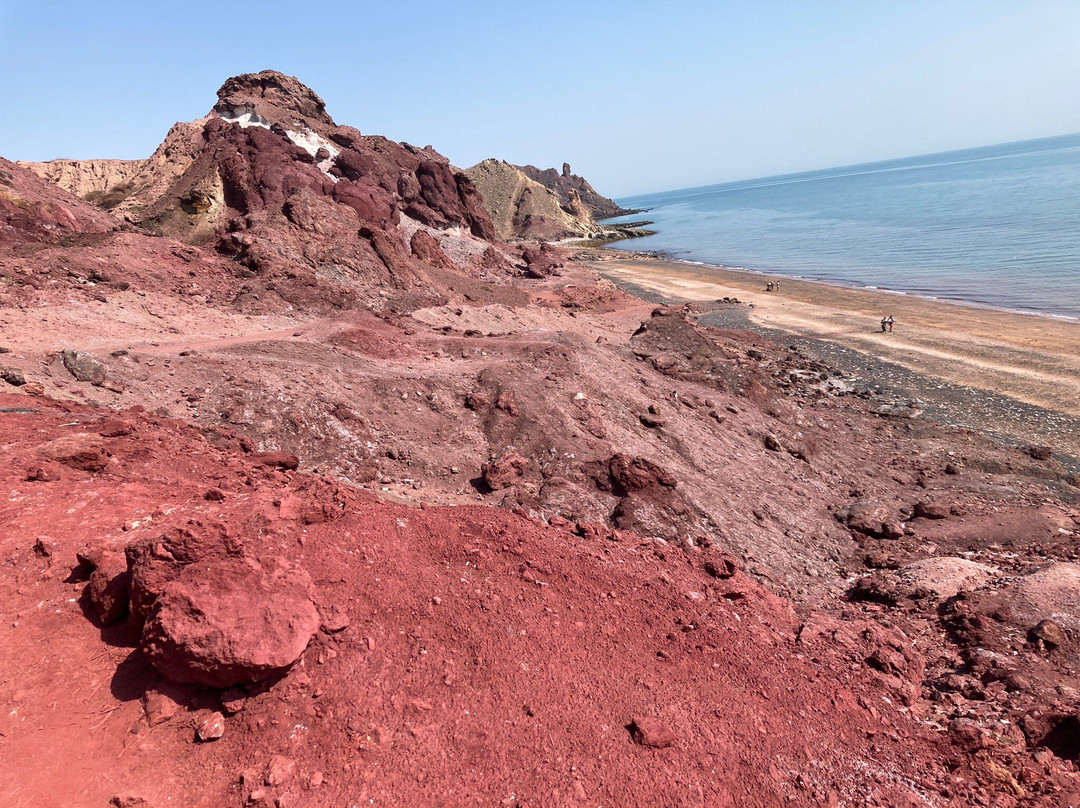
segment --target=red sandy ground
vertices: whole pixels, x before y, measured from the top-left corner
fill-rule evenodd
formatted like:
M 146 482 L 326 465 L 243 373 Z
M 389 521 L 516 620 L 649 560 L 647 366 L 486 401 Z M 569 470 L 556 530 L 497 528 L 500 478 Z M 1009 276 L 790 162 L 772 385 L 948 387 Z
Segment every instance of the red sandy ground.
M 192 426 L 135 412 L 122 413 L 134 432 L 115 438 L 96 437 L 106 419 L 85 408 L 38 399 L 29 413 L 5 412 L 3 482 L 10 495 L 0 510 L 3 555 L 0 690 L 2 702 L 0 789 L 10 805 L 103 805 L 116 794 L 137 795 L 153 805 L 227 805 L 262 796 L 290 805 L 913 805 L 982 804 L 976 783 L 989 775 L 902 707 L 903 684 L 862 664 L 865 650 L 808 629 L 786 604 L 738 573 L 728 580 L 712 578 L 702 568 L 711 551 L 685 552 L 625 534 L 590 538 L 491 508 L 398 507 L 294 473 L 258 466 L 237 449 L 212 447 Z M 350 624 L 338 634 L 321 633 L 287 677 L 251 693 L 217 742 L 194 744 L 191 710 L 219 708 L 219 692 L 165 683 L 134 648 L 124 626 L 98 630 L 87 616 L 75 554 L 85 538 L 114 548 L 189 520 L 221 520 L 249 549 L 298 559 L 315 579 L 321 609 L 344 611 Z M 41 447 L 71 437 L 104 444 L 111 459 L 99 475 L 53 464 L 54 481 L 26 481 L 26 470 L 41 465 Z M 674 733 L 674 745 L 658 749 L 635 744 L 626 727 L 636 717 L 656 718 Z M 289 516 L 329 496 L 347 504 L 343 517 L 308 525 Z M 183 705 L 175 717 L 151 726 L 142 701 L 161 690 Z M 276 754 L 296 765 L 286 782 L 266 787 L 263 772 Z M 33 549 L 38 536 L 62 537 L 45 557 Z M 26 397 L 3 395 L 0 407 L 25 407 Z M 221 503 L 203 498 L 212 486 L 226 493 Z M 843 630 L 856 638 L 867 625 L 853 623 Z

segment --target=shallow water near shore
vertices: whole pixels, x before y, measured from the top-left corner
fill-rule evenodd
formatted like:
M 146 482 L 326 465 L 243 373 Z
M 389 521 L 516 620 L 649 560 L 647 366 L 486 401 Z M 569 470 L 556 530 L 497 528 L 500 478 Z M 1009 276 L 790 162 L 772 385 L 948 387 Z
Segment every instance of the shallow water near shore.
M 677 260 L 756 269 L 762 271 L 1067 318 L 1080 318 L 1080 134 L 618 199 L 625 208 L 647 208 L 657 234 L 633 241 L 633 248 L 663 252 Z

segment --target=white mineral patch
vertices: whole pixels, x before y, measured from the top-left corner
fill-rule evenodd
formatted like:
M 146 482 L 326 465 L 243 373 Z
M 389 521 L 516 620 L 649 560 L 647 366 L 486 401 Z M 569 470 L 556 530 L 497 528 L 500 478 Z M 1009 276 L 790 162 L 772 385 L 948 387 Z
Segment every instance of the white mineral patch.
M 253 126 L 257 126 L 270 129 L 270 123 L 265 119 L 260 116 L 252 109 L 248 107 L 239 107 L 219 114 L 223 120 L 239 124 L 243 128 L 248 128 Z
M 321 171 L 329 177 L 336 183 L 339 179 L 328 173 L 329 169 L 333 164 L 334 160 L 340 153 L 340 149 L 336 147 L 327 139 L 310 130 L 306 130 L 301 133 L 287 130 L 286 134 L 293 143 L 307 151 L 310 155 L 315 156 L 320 148 L 325 148 L 331 155 L 317 164 Z

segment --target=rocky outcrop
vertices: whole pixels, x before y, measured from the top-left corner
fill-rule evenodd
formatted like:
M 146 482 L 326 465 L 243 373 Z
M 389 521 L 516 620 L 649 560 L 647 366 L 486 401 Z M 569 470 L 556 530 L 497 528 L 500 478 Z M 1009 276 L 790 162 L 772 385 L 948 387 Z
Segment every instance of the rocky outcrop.
M 541 171 L 531 166 L 521 167 L 490 158 L 470 168 L 464 172 L 480 192 L 499 238 L 505 240 L 539 240 L 543 241 L 576 240 L 603 242 L 637 237 L 650 234 L 641 228 L 650 222 L 637 222 L 621 225 L 600 225 L 595 219 L 599 216 L 612 216 L 628 213 L 610 201 L 598 196 L 588 183 L 581 178 L 569 174 L 559 175 L 552 169 Z M 569 165 L 564 165 L 565 172 L 569 172 Z
M 578 206 L 577 215 L 564 209 L 557 196 L 541 184 L 531 179 L 519 168 L 503 161 L 488 159 L 470 168 L 464 172 L 481 194 L 494 226 L 496 234 L 502 240 L 531 239 L 551 241 L 598 234 L 600 230 L 586 210 Z
M 157 150 L 149 158 L 133 160 L 98 159 L 84 160 L 58 160 L 46 162 L 23 162 L 18 164 L 54 183 L 70 193 L 122 219 L 137 223 L 141 220 L 148 205 L 165 194 L 176 178 L 191 166 L 203 144 L 201 134 L 204 120 L 187 123 L 178 123 L 172 127 Z
M 360 301 L 396 308 L 441 303 L 451 284 L 429 276 L 434 252 L 423 238 L 412 240 L 417 230 L 426 228 L 459 245 L 457 262 L 434 260 L 434 269 L 479 274 L 485 248 L 497 238 L 495 229 L 474 184 L 431 147 L 421 149 L 335 124 L 321 98 L 297 79 L 271 70 L 228 78 L 207 118 L 174 126 L 155 154 L 142 161 L 64 161 L 24 164 L 27 168 L 152 233 L 214 248 L 237 263 L 250 283 L 236 298 L 237 306 L 251 313 L 286 308 L 320 310 L 347 308 Z
M 623 208 L 612 200 L 600 195 L 585 178 L 572 173 L 569 163 L 563 162 L 561 173 L 554 168 L 540 169 L 531 165 L 517 166 L 526 176 L 548 188 L 559 200 L 561 206 L 569 211 L 579 204 L 595 219 L 601 219 L 630 214 L 634 212 Z
M 117 225 L 108 215 L 10 161 L 0 158 L 0 244 L 35 242 L 49 243 L 71 236 L 108 233 L 116 229 Z

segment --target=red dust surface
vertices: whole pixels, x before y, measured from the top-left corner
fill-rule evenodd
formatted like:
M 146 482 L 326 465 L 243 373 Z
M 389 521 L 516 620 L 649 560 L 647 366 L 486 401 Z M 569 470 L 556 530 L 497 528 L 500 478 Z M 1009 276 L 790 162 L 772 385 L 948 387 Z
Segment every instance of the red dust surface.
M 0 789 L 12 805 L 104 805 L 116 795 L 156 805 L 891 805 L 982 805 L 997 769 L 923 726 L 911 705 L 922 662 L 901 635 L 866 622 L 803 618 L 710 549 L 683 550 L 625 533 L 551 526 L 489 507 L 411 507 L 392 505 L 331 482 L 263 463 L 237 446 L 213 446 L 191 425 L 130 410 L 106 418 L 84 407 L 0 395 L 4 441 L 3 557 L 0 697 L 2 701 Z M 310 574 L 324 625 L 298 662 L 277 681 L 223 691 L 169 683 L 148 663 L 131 622 L 97 626 L 76 552 L 121 548 L 193 521 L 220 525 L 248 554 L 284 557 Z M 209 711 L 222 711 L 225 731 L 219 740 L 196 742 L 196 725 Z M 90 455 L 106 459 L 97 472 L 77 467 Z

